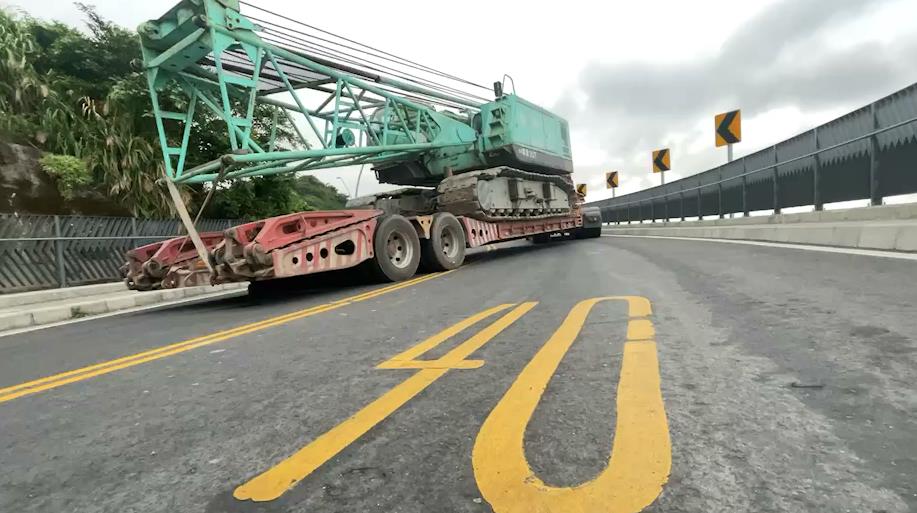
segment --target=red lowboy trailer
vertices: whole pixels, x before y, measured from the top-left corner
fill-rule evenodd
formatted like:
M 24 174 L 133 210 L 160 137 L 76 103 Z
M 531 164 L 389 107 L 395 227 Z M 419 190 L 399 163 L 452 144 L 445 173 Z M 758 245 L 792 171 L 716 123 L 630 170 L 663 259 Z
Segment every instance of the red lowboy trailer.
M 224 231 L 200 234 L 209 252 L 210 270 L 199 258 L 189 237 L 180 237 L 134 249 L 128 253 L 127 282 L 130 287 L 140 290 L 291 277 L 364 266 L 380 280 L 395 281 L 410 278 L 421 268 L 430 271 L 454 270 L 463 263 L 466 249 L 514 239 L 529 238 L 542 243 L 554 234 L 566 234 L 578 237 L 596 237 L 600 231 L 599 212 L 577 207 L 569 216 L 522 220 L 484 221 L 442 212 L 426 215 L 403 216 L 374 209 L 300 212 L 237 225 Z

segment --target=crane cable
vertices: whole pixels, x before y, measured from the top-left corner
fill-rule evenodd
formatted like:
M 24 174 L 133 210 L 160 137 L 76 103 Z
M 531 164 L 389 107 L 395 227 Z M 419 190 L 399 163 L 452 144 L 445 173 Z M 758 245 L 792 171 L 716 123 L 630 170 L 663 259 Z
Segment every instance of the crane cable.
M 446 78 L 457 82 L 466 83 L 489 90 L 488 88 L 467 81 L 458 77 L 423 66 L 416 66 L 412 64 L 407 64 L 351 46 L 310 34 L 273 22 L 252 16 L 247 16 L 253 21 L 274 27 L 265 29 L 264 31 L 286 36 L 288 40 L 293 40 L 294 36 L 285 32 L 280 32 L 278 29 L 307 37 L 318 41 L 322 41 L 336 46 L 367 54 L 384 60 Z M 342 51 L 336 48 L 328 47 L 313 41 L 308 41 L 309 44 L 315 45 L 329 50 L 338 52 L 357 59 L 361 58 Z M 394 71 L 407 74 L 405 70 L 398 70 L 376 62 L 366 60 L 362 62 L 369 64 L 373 64 Z M 305 44 L 307 41 L 297 38 L 295 40 Z M 408 74 L 408 76 L 420 79 L 420 77 Z M 463 91 L 461 91 L 466 94 L 470 94 Z
M 351 39 L 297 20 L 244 1 L 240 1 L 241 4 L 279 18 L 311 29 L 368 49 L 362 50 L 338 43 L 286 26 L 271 22 L 265 22 L 305 36 L 346 47 L 350 49 L 363 52 L 371 56 L 423 71 L 445 78 L 486 90 L 491 92 L 491 88 L 436 69 Z
M 433 105 L 437 105 L 458 110 L 468 110 L 468 106 L 429 96 L 420 96 L 420 92 L 416 94 L 407 93 L 385 84 L 376 84 L 377 88 L 396 94 L 410 100 Z M 314 76 L 310 77 L 291 71 L 291 69 L 313 73 L 310 69 L 295 63 L 282 60 L 278 60 L 284 69 L 284 73 L 291 79 L 304 83 L 321 78 L 321 76 Z M 229 49 L 222 57 L 223 64 L 239 68 L 251 68 L 251 63 L 242 51 Z M 280 84 L 279 79 L 269 78 L 262 72 L 259 77 L 259 83 L 275 86 Z M 242 73 L 241 69 L 228 69 L 233 73 L 237 74 Z M 204 63 L 209 66 L 216 65 L 212 60 L 208 60 Z
M 377 72 L 390 75 L 443 93 L 461 96 L 465 99 L 471 99 L 477 101 L 487 102 L 487 99 L 462 90 L 458 89 L 412 75 L 378 63 L 374 63 L 378 68 L 363 61 L 359 61 L 359 57 L 328 47 L 305 41 L 298 41 L 273 30 L 266 30 L 263 39 L 270 42 L 281 45 L 288 44 L 302 50 L 310 51 L 320 55 L 365 68 Z

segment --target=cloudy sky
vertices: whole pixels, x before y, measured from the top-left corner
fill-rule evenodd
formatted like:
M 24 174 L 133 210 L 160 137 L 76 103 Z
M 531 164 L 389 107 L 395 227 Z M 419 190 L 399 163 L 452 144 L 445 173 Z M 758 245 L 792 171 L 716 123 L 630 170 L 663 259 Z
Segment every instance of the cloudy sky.
M 914 57 L 917 53 L 917 0 L 696 0 L 692 2 L 652 0 L 632 1 L 501 2 L 465 0 L 460 9 L 443 2 L 408 0 L 385 10 L 377 3 L 351 2 L 345 13 L 336 2 L 261 0 L 258 5 L 486 85 L 508 73 L 513 77 L 519 95 L 564 115 L 572 125 L 576 182 L 589 182 L 589 201 L 611 195 L 603 187 L 605 170 L 619 170 L 622 178 L 620 193 L 633 192 L 659 183 L 650 172 L 650 152 L 657 147 L 672 147 L 673 169 L 666 180 L 697 173 L 725 160 L 725 150 L 714 148 L 713 114 L 737 108 L 743 111 L 743 142 L 736 146 L 736 157 L 752 152 L 838 116 L 917 81 Z M 102 15 L 130 28 L 164 13 L 174 1 L 91 0 Z M 17 7 L 35 16 L 79 24 L 81 16 L 69 0 L 0 0 L 0 5 Z M 320 170 L 318 177 L 342 189 L 340 176 L 352 192 L 357 170 Z M 361 193 L 380 189 L 364 177 Z

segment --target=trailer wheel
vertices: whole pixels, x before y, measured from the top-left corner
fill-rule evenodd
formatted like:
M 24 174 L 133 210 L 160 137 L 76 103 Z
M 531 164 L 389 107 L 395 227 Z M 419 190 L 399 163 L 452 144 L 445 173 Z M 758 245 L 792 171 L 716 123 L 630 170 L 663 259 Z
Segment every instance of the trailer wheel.
M 411 223 L 399 214 L 382 218 L 375 231 L 373 245 L 375 257 L 369 261 L 369 268 L 374 276 L 380 280 L 393 282 L 408 279 L 415 274 L 420 262 L 421 253 L 418 235 Z
M 456 217 L 448 212 L 442 212 L 434 215 L 430 230 L 430 237 L 421 241 L 421 262 L 424 269 L 433 272 L 445 271 L 455 269 L 462 265 L 465 257 L 466 242 L 464 230 Z

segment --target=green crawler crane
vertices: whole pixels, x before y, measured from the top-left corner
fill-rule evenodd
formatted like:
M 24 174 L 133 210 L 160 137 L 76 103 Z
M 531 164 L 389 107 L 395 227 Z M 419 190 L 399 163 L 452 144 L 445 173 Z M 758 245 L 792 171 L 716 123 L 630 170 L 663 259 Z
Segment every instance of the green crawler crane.
M 462 248 L 513 238 L 566 230 L 583 224 L 581 202 L 571 181 L 572 155 L 567 121 L 513 94 L 504 93 L 502 82 L 484 87 L 239 0 L 183 0 L 159 18 L 139 26 L 143 63 L 164 159 L 164 179 L 201 260 L 201 266 L 187 260 L 180 276 L 203 280 L 196 270 L 206 266 L 212 281 L 226 273 L 225 280 L 263 279 L 282 275 L 278 258 L 264 251 L 265 239 L 288 240 L 287 230 L 303 230 L 302 239 L 276 248 L 290 254 L 298 246 L 333 234 L 306 233 L 305 223 L 315 227 L 315 216 L 289 219 L 289 225 L 274 221 L 226 231 L 227 242 L 207 246 L 198 235 L 175 184 L 203 183 L 352 166 L 371 166 L 379 182 L 406 186 L 397 190 L 349 201 L 348 208 L 376 210 L 380 226 L 413 226 L 419 234 L 397 232 L 396 236 L 441 245 L 439 227 L 448 225 Z M 195 113 L 204 110 L 227 124 L 225 154 L 209 162 L 189 162 L 189 146 L 195 143 Z M 296 148 L 276 144 L 278 117 L 285 116 L 296 135 Z M 357 264 L 387 248 L 368 248 L 353 259 L 336 249 L 338 267 Z M 273 108 L 275 121 L 269 130 L 255 130 L 254 113 Z M 447 262 L 435 247 L 433 269 L 459 265 L 465 251 Z M 316 272 L 307 251 L 283 265 L 299 267 L 301 256 L 313 267 L 290 273 Z M 418 263 L 413 261 L 404 271 L 385 273 L 389 280 L 412 275 Z M 265 226 L 276 226 L 276 234 L 258 233 Z M 143 266 L 139 261 L 133 267 L 140 283 Z M 362 239 L 348 239 L 348 247 L 357 247 Z M 475 225 L 469 224 L 511 222 L 517 225 Z M 402 216 L 404 223 L 388 220 Z M 335 214 L 337 222 L 348 215 Z
M 573 163 L 567 121 L 513 94 L 504 94 L 498 85 L 494 101 L 481 100 L 470 94 L 390 77 L 306 51 L 290 42 L 285 47 L 270 25 L 262 26 L 241 14 L 239 0 L 184 0 L 158 19 L 139 26 L 145 70 L 169 180 L 184 184 L 365 164 L 373 165 L 380 182 L 403 185 L 437 187 L 446 177 L 503 166 L 521 171 L 522 180 L 548 174 L 564 178 L 549 183 L 568 183 Z M 187 162 L 188 146 L 193 136 L 193 118 L 196 108 L 207 108 L 227 123 L 227 155 L 211 162 L 195 163 Z M 272 141 L 256 141 L 252 136 L 253 111 L 259 102 L 277 107 L 283 115 L 299 118 L 301 150 L 279 150 Z M 159 91 L 176 84 L 187 96 L 187 108 L 180 113 L 161 109 Z M 522 184 L 517 192 L 506 187 L 505 194 L 526 195 Z

